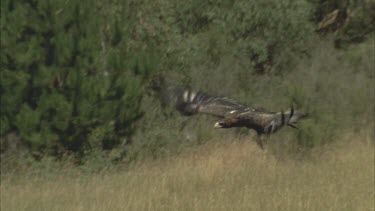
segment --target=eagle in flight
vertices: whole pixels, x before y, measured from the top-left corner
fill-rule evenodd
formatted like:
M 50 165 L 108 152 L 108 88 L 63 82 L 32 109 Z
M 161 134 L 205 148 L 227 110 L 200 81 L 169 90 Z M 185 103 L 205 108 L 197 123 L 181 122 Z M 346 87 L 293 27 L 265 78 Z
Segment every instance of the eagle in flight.
M 236 100 L 228 97 L 213 96 L 203 92 L 194 90 L 188 87 L 178 86 L 165 88 L 165 90 L 158 89 L 162 102 L 172 105 L 183 115 L 193 115 L 199 113 L 203 113 L 213 115 L 220 118 L 214 125 L 215 128 L 221 128 L 244 127 L 255 130 L 258 136 L 257 143 L 263 150 L 263 143 L 261 136 L 264 134 L 268 135 L 277 131 L 285 125 L 295 128 L 298 120 L 308 115 L 303 112 L 294 110 L 293 105 L 288 112 L 275 112 L 269 111 L 263 108 L 247 106 Z

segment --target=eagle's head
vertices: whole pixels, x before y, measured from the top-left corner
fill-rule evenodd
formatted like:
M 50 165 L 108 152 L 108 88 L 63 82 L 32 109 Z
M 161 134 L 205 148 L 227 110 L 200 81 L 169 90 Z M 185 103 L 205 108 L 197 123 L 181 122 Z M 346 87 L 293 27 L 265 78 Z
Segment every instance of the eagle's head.
M 241 120 L 235 116 L 231 116 L 233 117 L 228 117 L 220 120 L 215 123 L 214 128 L 227 128 L 243 126 L 241 123 Z
M 222 120 L 220 121 L 219 121 L 214 124 L 214 128 L 228 128 L 233 127 L 231 125 Z

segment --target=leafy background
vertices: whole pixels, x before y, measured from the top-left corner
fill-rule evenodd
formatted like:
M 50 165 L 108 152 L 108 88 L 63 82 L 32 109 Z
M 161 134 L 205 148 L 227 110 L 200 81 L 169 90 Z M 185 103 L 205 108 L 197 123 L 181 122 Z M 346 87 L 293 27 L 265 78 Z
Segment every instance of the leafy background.
M 146 157 L 159 157 L 213 140 L 252 137 L 254 132 L 241 129 L 219 131 L 212 128 L 213 118 L 205 116 L 183 117 L 170 108 L 161 106 L 150 87 L 150 81 L 160 76 L 175 84 L 186 84 L 213 94 L 230 96 L 251 105 L 261 105 L 272 110 L 288 109 L 292 103 L 310 113 L 310 118 L 301 124 L 301 131 L 284 130 L 269 139 L 269 150 L 276 156 L 290 155 L 305 156 L 311 148 L 336 141 L 341 135 L 352 134 L 361 137 L 374 137 L 374 41 L 375 1 L 346 0 L 264 1 L 203 1 L 193 0 L 181 2 L 168 0 L 117 1 L 22 0 L 18 1 L 2 0 L 1 7 L 1 144 L 2 174 L 13 167 L 21 160 L 26 163 L 45 159 L 60 160 L 70 160 L 74 163 L 103 166 L 120 162 L 128 162 Z

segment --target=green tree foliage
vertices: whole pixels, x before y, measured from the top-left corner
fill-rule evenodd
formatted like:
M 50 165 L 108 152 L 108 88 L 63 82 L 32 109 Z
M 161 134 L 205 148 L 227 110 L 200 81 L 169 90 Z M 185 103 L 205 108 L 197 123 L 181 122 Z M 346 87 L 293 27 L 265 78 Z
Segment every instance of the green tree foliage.
M 332 48 L 333 43 L 321 35 L 332 34 L 337 48 L 350 43 L 364 41 L 374 28 L 374 5 L 371 0 L 367 1 L 308 0 L 302 1 L 257 0 L 253 1 L 239 0 L 200 1 L 148 0 L 127 1 L 111 0 L 104 1 L 34 0 L 1 0 L 1 106 L 1 136 L 18 134 L 26 147 L 36 155 L 48 154 L 59 155 L 69 151 L 81 157 L 90 152 L 100 161 L 102 154 L 115 154 L 116 158 L 127 153 L 123 145 L 132 142 L 131 148 L 144 148 L 153 155 L 157 155 L 164 146 L 184 146 L 194 142 L 201 143 L 210 138 L 248 134 L 248 130 L 213 132 L 209 117 L 201 116 L 189 120 L 159 106 L 158 100 L 147 92 L 148 80 L 159 73 L 176 84 L 187 84 L 214 94 L 227 95 L 249 104 L 263 106 L 272 110 L 287 109 L 292 102 L 313 114 L 305 130 L 293 133 L 300 145 L 313 146 L 332 138 L 333 131 L 344 130 L 354 121 L 359 129 L 371 124 L 371 119 L 360 122 L 369 107 L 364 101 L 371 99 L 373 92 L 364 90 L 372 84 L 371 57 L 374 49 L 364 46 L 354 47 L 344 53 Z M 135 153 L 128 156 L 139 156 Z M 339 90 L 353 90 L 344 92 Z
M 92 149 L 111 149 L 121 143 L 125 143 L 134 131 L 133 123 L 143 115 L 139 108 L 139 104 L 142 97 L 142 84 L 153 66 L 153 55 L 143 50 L 134 50 L 134 54 L 129 52 L 128 44 L 125 38 L 126 34 L 119 26 L 119 19 L 116 13 L 110 14 L 102 8 L 100 1 L 36 1 L 30 0 L 20 1 L 4 0 L 1 6 L 2 17 L 1 56 L 2 73 L 1 82 L 1 135 L 11 132 L 18 132 L 25 143 L 35 154 L 47 152 L 57 155 L 67 150 L 81 154 Z

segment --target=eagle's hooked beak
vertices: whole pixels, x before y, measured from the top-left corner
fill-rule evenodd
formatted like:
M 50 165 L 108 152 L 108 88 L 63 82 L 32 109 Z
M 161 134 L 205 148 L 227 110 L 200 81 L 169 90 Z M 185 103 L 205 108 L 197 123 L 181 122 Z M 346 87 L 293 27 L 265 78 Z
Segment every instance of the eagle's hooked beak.
M 214 128 L 222 128 L 222 126 L 220 122 L 216 122 L 214 126 Z

